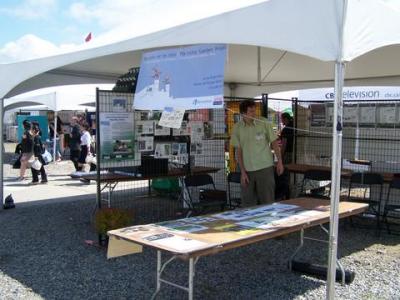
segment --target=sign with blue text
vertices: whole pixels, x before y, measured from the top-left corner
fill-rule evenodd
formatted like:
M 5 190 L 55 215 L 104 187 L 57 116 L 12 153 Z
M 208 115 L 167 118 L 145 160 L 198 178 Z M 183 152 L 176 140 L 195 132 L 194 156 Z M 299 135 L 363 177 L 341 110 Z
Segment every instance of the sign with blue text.
M 213 45 L 201 45 L 154 51 L 143 54 L 134 101 L 134 108 L 146 110 L 162 110 L 166 107 L 170 107 L 186 109 L 215 108 L 223 108 L 224 75 L 224 70 L 226 54 L 226 45 L 218 44 Z

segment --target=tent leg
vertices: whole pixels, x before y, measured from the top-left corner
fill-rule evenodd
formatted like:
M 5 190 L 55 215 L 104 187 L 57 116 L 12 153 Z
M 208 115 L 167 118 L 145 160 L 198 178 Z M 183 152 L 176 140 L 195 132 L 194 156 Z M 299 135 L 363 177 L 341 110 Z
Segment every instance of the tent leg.
M 55 164 L 56 160 L 56 145 L 57 129 L 57 111 L 55 111 L 54 114 L 54 128 L 53 145 L 53 161 Z
M 338 223 L 338 211 L 340 191 L 341 167 L 341 163 L 342 159 L 341 155 L 342 145 L 342 128 L 343 124 L 342 120 L 343 110 L 343 104 L 342 93 L 344 81 L 344 62 L 337 62 L 335 65 L 335 90 L 334 115 L 333 130 L 332 159 L 332 190 L 330 204 L 331 209 L 330 212 L 330 227 L 328 268 L 326 292 L 327 292 L 327 299 L 334 299 L 335 295 L 336 268 L 337 262 Z
M 3 194 L 4 190 L 3 171 L 3 162 L 4 142 L 3 127 L 4 117 L 4 98 L 1 99 L 0 112 L 0 144 L 1 148 L 0 153 L 0 180 L 1 184 L 0 193 L 1 209 L 3 208 L 4 200 Z

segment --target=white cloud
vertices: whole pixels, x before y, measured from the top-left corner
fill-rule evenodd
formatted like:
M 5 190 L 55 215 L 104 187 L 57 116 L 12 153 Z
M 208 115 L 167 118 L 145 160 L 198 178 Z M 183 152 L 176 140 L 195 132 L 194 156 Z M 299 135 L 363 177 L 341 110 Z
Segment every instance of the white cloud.
M 96 22 L 103 30 L 100 34 L 93 29 L 95 36 L 91 45 L 95 44 L 98 45 L 120 40 L 127 38 L 141 35 L 156 31 L 227 11 L 261 2 L 264 0 L 238 0 L 234 1 L 230 0 L 204 0 L 200 1 L 196 0 L 172 0 L 168 1 L 156 0 L 138 0 L 134 1 L 116 0 L 112 1 L 106 0 L 100 0 L 94 5 L 89 6 L 81 2 L 76 2 L 71 5 L 68 14 L 78 22 Z
M 58 54 L 81 49 L 103 45 L 156 31 L 191 21 L 260 2 L 266 0 L 201 0 L 172 0 L 168 1 L 156 0 L 137 0 L 133 1 L 117 0 L 100 0 L 95 4 L 89 6 L 82 2 L 75 2 L 69 6 L 68 14 L 77 22 L 70 22 L 75 25 L 64 26 L 66 31 L 77 31 L 77 35 L 81 34 L 81 44 L 66 44 L 56 45 L 49 41 L 40 38 L 33 34 L 27 34 L 15 41 L 7 43 L 0 50 L 0 63 L 7 63 Z M 83 42 L 87 32 L 78 33 L 79 23 L 93 23 L 92 40 L 88 43 Z M 51 6 L 56 4 L 55 0 L 26 0 L 19 8 L 25 6 L 35 7 L 35 11 L 47 3 Z
M 2 12 L 11 16 L 24 19 L 37 19 L 44 18 L 48 17 L 51 13 L 55 11 L 57 7 L 57 0 L 25 0 L 19 5 L 15 6 L 11 8 L 0 8 L 0 12 Z
M 8 63 L 17 61 L 26 60 L 47 56 L 58 54 L 64 52 L 70 51 L 78 47 L 77 45 L 71 44 L 65 44 L 58 46 L 48 41 L 42 39 L 32 34 L 27 34 L 15 41 L 5 44 L 3 48 L 0 49 L 0 63 Z

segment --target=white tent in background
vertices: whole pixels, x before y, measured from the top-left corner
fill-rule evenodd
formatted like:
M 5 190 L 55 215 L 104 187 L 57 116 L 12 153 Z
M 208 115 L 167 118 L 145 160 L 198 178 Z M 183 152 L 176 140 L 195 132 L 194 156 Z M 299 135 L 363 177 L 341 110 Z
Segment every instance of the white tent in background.
M 80 111 L 85 110 L 93 110 L 94 106 L 90 106 L 87 104 L 95 103 L 95 86 L 87 86 L 75 87 L 67 86 L 65 87 L 60 87 L 40 90 L 22 95 L 4 99 L 3 106 L 4 113 L 5 112 L 12 109 L 34 106 L 39 107 L 44 107 L 54 112 L 54 125 L 57 129 L 57 115 L 59 111 L 68 110 Z M 56 157 L 56 143 L 53 143 L 53 157 Z M 56 131 L 54 131 L 54 142 L 56 139 Z
M 5 110 L 29 106 L 36 105 L 45 105 L 48 109 L 53 111 L 70 110 L 85 110 L 86 108 L 93 107 L 96 99 L 96 88 L 98 87 L 102 89 L 110 89 L 114 85 L 108 84 L 87 85 L 61 86 L 40 89 L 4 99 L 3 109 Z
M 333 298 L 336 266 L 338 223 L 338 210 L 342 137 L 342 91 L 344 80 L 349 85 L 400 85 L 400 2 L 395 0 L 269 0 L 258 4 L 139 37 L 100 47 L 51 57 L 4 65 L 0 65 L 0 98 L 13 96 L 22 92 L 42 87 L 62 84 L 112 82 L 119 76 L 127 72 L 130 67 L 139 65 L 142 52 L 151 49 L 205 43 L 224 43 L 230 45 L 225 72 L 226 92 L 237 96 L 255 96 L 260 94 L 311 87 L 335 86 L 335 98 L 333 136 L 332 196 L 331 201 L 329 266 L 327 290 L 327 298 Z M 343 73 L 346 64 L 346 79 Z

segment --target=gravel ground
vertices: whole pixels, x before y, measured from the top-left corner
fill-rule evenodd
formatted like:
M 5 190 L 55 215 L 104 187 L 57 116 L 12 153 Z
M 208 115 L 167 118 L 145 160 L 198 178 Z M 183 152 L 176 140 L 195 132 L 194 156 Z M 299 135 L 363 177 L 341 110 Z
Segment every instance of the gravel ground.
M 88 200 L 30 205 L 20 204 L 16 209 L 0 211 L 1 240 L 0 257 L 0 299 L 149 299 L 155 287 L 156 253 L 146 248 L 143 253 L 110 260 L 106 260 L 104 250 L 85 244 L 84 240 L 96 238 L 90 221 L 93 202 Z M 281 240 L 271 240 L 208 257 L 200 259 L 197 265 L 195 281 L 195 299 L 320 299 L 325 297 L 325 282 L 315 278 L 287 271 L 287 260 L 297 243 L 298 236 L 293 234 Z M 400 236 L 382 234 L 379 238 L 370 230 L 349 228 L 341 228 L 340 237 L 341 260 L 345 267 L 356 272 L 356 278 L 352 284 L 344 286 L 336 285 L 336 294 L 338 299 L 399 299 L 400 291 L 399 273 L 400 269 Z M 311 241 L 299 256 L 301 260 L 312 260 L 322 262 L 327 256 L 326 248 Z M 167 275 L 182 283 L 186 283 L 187 265 L 183 261 L 169 267 Z M 186 293 L 166 286 L 160 295 L 159 299 L 186 299 Z M 309 230 L 310 235 L 323 237 L 320 229 Z
M 56 203 L 49 201 L 20 204 L 14 210 L 0 210 L 0 299 L 149 299 L 155 289 L 156 252 L 145 248 L 143 253 L 107 260 L 105 250 L 85 244 L 85 240 L 96 240 L 96 235 L 93 230 L 92 217 L 94 194 L 59 199 Z M 286 262 L 298 244 L 298 234 L 292 234 L 280 240 L 270 240 L 200 259 L 196 266 L 195 287 L 195 299 L 325 299 L 325 281 L 288 271 Z M 340 226 L 339 257 L 345 268 L 356 272 L 355 280 L 349 285 L 336 284 L 336 299 L 400 299 L 400 235 L 389 235 L 384 232 L 378 238 L 373 230 L 357 229 L 346 226 Z M 137 209 L 140 214 L 137 219 L 144 223 L 167 213 L 158 198 L 139 201 Z M 298 260 L 325 263 L 327 256 L 327 249 L 325 245 L 313 242 L 306 242 L 305 248 L 298 256 Z M 187 285 L 187 263 L 179 261 L 167 269 L 166 277 Z M 187 299 L 187 293 L 164 285 L 158 299 Z M 50 169 L 48 173 L 56 175 L 70 172 L 71 165 Z M 318 228 L 306 231 L 309 236 L 324 238 L 324 233 Z M 5 176 L 11 176 L 15 171 L 5 165 Z

